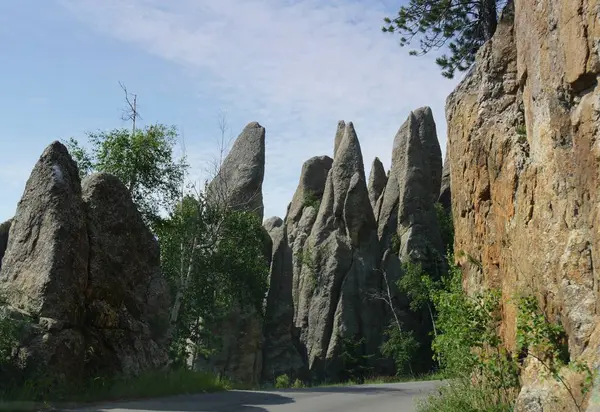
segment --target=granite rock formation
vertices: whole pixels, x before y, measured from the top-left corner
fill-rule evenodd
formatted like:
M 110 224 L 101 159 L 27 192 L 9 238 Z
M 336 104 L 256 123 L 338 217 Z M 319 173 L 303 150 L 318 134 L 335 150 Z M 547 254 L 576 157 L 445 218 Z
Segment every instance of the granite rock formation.
M 510 299 L 517 291 L 535 295 L 549 320 L 562 323 L 568 335 L 568 347 L 571 360 L 585 360 L 596 370 L 600 365 L 600 340 L 598 270 L 600 247 L 600 195 L 599 188 L 600 148 L 598 141 L 600 114 L 598 78 L 600 71 L 600 56 L 598 47 L 600 10 L 597 1 L 569 0 L 548 0 L 534 6 L 524 1 L 509 2 L 495 35 L 478 53 L 475 65 L 447 101 L 448 136 L 456 251 L 461 251 L 481 263 L 481 269 L 467 261 L 459 261 L 465 274 L 465 286 L 469 292 L 494 287 L 503 290 L 501 335 L 509 348 L 515 348 L 516 310 Z M 577 410 L 569 396 L 553 379 L 539 379 L 539 365 L 532 359 L 526 358 L 523 387 L 517 403 L 517 411 Z M 568 372 L 566 380 L 571 387 L 578 387 L 580 376 Z
M 17 350 L 26 375 L 35 373 L 39 369 L 52 372 L 58 380 L 75 380 L 100 373 L 107 375 L 117 374 L 134 375 L 146 369 L 164 365 L 167 359 L 168 329 L 163 322 L 168 313 L 169 293 L 160 276 L 157 242 L 144 224 L 126 189 L 116 178 L 106 175 L 91 176 L 83 194 L 77 166 L 62 143 L 54 142 L 43 153 L 31 173 L 11 224 L 6 251 L 0 273 L 0 290 L 6 298 L 11 311 L 29 319 L 29 326 Z
M 217 174 L 209 185 L 208 195 L 212 202 L 217 202 L 225 207 L 241 211 L 255 213 L 262 222 L 264 209 L 262 189 L 265 167 L 265 128 L 256 122 L 251 122 L 246 126 L 238 137 L 219 169 Z

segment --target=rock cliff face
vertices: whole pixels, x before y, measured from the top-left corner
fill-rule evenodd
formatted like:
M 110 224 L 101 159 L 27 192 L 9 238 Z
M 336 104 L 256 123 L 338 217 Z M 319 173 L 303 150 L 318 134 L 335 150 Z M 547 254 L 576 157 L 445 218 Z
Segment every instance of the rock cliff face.
M 0 277 L 0 290 L 6 297 L 11 310 L 29 318 L 32 322 L 18 349 L 26 374 L 33 373 L 39 368 L 53 372 L 57 379 L 78 379 L 98 373 L 110 375 L 115 373 L 134 375 L 146 369 L 163 365 L 167 360 L 168 334 L 168 291 L 160 276 L 158 246 L 153 236 L 145 226 L 125 187 L 114 177 L 107 175 L 94 175 L 85 180 L 83 191 L 75 162 L 61 143 L 54 142 L 43 153 L 31 174 L 11 225 Z
M 293 289 L 292 251 L 287 242 L 286 228 L 283 219 L 274 217 L 267 220 L 264 225 L 272 240 L 273 244 L 269 288 L 266 305 L 265 316 L 262 380 L 272 382 L 279 376 L 285 374 L 294 379 L 305 377 L 305 369 L 303 360 L 295 343 L 293 327 L 294 310 Z
M 600 164 L 599 128 L 600 98 L 597 77 L 600 71 L 598 40 L 600 36 L 598 1 L 568 0 L 551 0 L 534 4 L 521 0 L 509 5 L 493 39 L 479 51 L 475 66 L 447 101 L 449 156 L 452 187 L 452 206 L 455 228 L 455 250 L 468 254 L 481 262 L 482 270 L 464 261 L 465 287 L 470 291 L 491 287 L 501 288 L 504 297 L 502 335 L 510 348 L 515 344 L 515 309 L 509 300 L 518 290 L 534 294 L 550 320 L 561 321 L 567 332 L 570 358 L 588 360 L 597 369 L 599 362 L 600 326 L 598 314 L 599 291 L 598 286 L 600 249 L 598 172 Z M 539 379 L 535 362 L 528 360 L 517 411 L 576 410 L 569 396 L 550 380 Z M 578 379 L 569 373 L 569 383 L 576 386 Z M 559 403 L 551 402 L 552 395 L 559 393 Z
M 244 129 L 236 140 L 231 150 L 224 160 L 216 177 L 210 183 L 208 189 L 208 201 L 217 203 L 222 207 L 234 210 L 254 213 L 262 222 L 264 210 L 262 188 L 265 166 L 265 128 L 256 122 L 251 122 Z M 256 384 L 260 379 L 263 368 L 263 318 L 254 311 L 236 307 L 222 325 L 214 326 L 215 330 L 222 331 L 222 346 L 208 359 L 208 365 L 204 365 L 204 361 L 195 364 L 197 368 L 207 367 L 236 381 Z M 265 259 L 271 261 L 271 238 L 265 232 Z

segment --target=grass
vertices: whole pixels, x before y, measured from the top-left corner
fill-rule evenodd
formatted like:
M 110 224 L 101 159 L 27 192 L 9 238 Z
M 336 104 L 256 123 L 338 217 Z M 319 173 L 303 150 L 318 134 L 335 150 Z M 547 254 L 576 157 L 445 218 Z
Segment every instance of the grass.
M 417 412 L 437 412 L 441 411 L 448 412 L 512 412 L 514 409 L 514 403 L 518 393 L 518 388 L 513 388 L 499 389 L 485 385 L 475 384 L 471 381 L 467 379 L 453 379 L 438 388 L 437 392 L 417 401 Z
M 300 386 L 297 384 L 292 384 L 289 380 L 282 377 L 283 375 L 277 378 L 275 384 L 269 384 L 261 386 L 260 388 L 254 390 L 271 390 L 275 388 L 279 389 L 288 388 L 310 388 L 333 387 L 353 386 L 362 385 L 383 384 L 424 381 L 435 380 L 444 380 L 445 378 L 441 373 L 430 373 L 414 376 L 407 375 L 397 376 L 375 376 L 367 378 L 361 383 L 352 380 L 341 382 L 326 382 L 316 383 Z
M 28 384 L 11 392 L 0 394 L 0 411 L 7 410 L 39 410 L 40 405 L 49 406 L 59 404 L 79 404 L 129 400 L 221 391 L 231 389 L 233 385 L 228 381 L 211 374 L 183 369 L 165 371 L 153 371 L 147 372 L 137 377 L 112 379 L 95 379 L 79 387 L 73 386 L 52 390 L 50 396 L 38 396 L 45 387 L 40 382 Z

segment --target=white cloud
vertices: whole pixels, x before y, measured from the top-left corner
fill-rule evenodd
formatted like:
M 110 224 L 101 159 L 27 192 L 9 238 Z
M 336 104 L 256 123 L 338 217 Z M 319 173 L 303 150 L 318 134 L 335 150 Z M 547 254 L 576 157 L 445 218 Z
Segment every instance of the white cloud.
M 431 105 L 437 124 L 440 143 L 445 150 L 446 129 L 443 109 L 446 97 L 457 83 L 442 78 L 432 56 L 415 58 L 399 47 L 396 38 L 381 33 L 382 18 L 390 13 L 382 1 L 368 0 L 171 0 L 61 0 L 62 4 L 80 19 L 98 30 L 179 65 L 199 81 L 195 92 L 210 93 L 217 105 L 227 107 L 229 114 L 246 122 L 257 120 L 267 128 L 267 161 L 264 187 L 266 215 L 283 215 L 296 187 L 302 163 L 311 156 L 332 153 L 333 138 L 338 120 L 353 121 L 361 142 L 367 174 L 373 158 L 378 155 L 389 168 L 393 136 L 411 110 L 424 105 Z M 206 153 L 212 141 L 188 148 L 189 153 Z M 203 156 L 191 158 L 196 165 Z

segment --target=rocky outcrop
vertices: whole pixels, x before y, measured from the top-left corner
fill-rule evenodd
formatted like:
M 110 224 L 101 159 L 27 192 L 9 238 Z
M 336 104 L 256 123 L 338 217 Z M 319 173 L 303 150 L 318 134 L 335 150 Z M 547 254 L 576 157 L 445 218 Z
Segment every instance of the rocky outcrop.
M 535 7 L 526 2 L 510 2 L 494 37 L 479 51 L 475 66 L 447 101 L 449 152 L 455 232 L 455 250 L 480 262 L 481 266 L 461 261 L 465 277 L 465 285 L 469 291 L 492 287 L 501 289 L 503 297 L 502 336 L 508 348 L 515 348 L 516 311 L 510 299 L 518 292 L 534 294 L 549 320 L 560 321 L 567 331 L 570 360 L 585 360 L 595 369 L 599 366 L 600 326 L 598 314 L 598 281 L 600 200 L 598 175 L 600 154 L 598 143 L 600 57 L 598 53 L 599 10 L 595 1 L 549 0 Z M 573 403 L 556 382 L 538 379 L 534 360 L 526 359 L 522 390 L 516 410 L 576 410 Z M 579 387 L 573 374 L 568 373 L 567 383 L 573 388 Z M 552 402 L 550 394 L 558 394 L 558 403 Z
M 394 139 L 391 168 L 385 189 L 377 204 L 378 216 L 378 230 L 381 252 L 379 265 L 392 294 L 399 318 L 406 328 L 413 331 L 420 344 L 420 351 L 412 368 L 427 370 L 430 366 L 430 332 L 432 328 L 431 321 L 426 313 L 415 313 L 409 310 L 409 299 L 399 292 L 395 285 L 402 275 L 402 262 L 419 263 L 427 274 L 436 279 L 444 270 L 443 257 L 444 249 L 434 207 L 440 189 L 441 175 L 441 154 L 431 110 L 425 107 L 410 113 L 407 119 L 399 129 Z
M 271 237 L 273 244 L 269 286 L 265 314 L 263 358 L 263 366 L 262 377 L 263 381 L 273 382 L 277 376 L 286 374 L 293 379 L 304 375 L 304 362 L 294 342 L 293 321 L 294 316 L 292 251 L 288 244 L 285 223 L 280 217 L 273 217 L 264 222 L 264 226 Z
M 375 270 L 378 251 L 375 221 L 370 204 L 364 171 L 363 161 L 359 143 L 352 123 L 347 123 L 342 136 L 337 128 L 335 156 L 325 182 L 323 195 L 317 211 L 313 206 L 304 209 L 297 227 L 302 228 L 302 246 L 294 246 L 295 290 L 297 308 L 295 316 L 295 324 L 300 330 L 299 340 L 304 350 L 309 369 L 316 378 L 339 378 L 342 371 L 339 356 L 345 342 L 365 339 L 364 350 L 369 353 L 376 353 L 379 340 L 376 330 L 380 322 L 380 316 L 366 297 L 371 289 L 376 288 L 379 277 Z
M 86 326 L 89 332 L 88 343 L 96 349 L 87 361 L 96 363 L 95 368 L 119 370 L 128 375 L 136 375 L 144 370 L 159 367 L 168 361 L 167 351 L 170 301 L 166 282 L 160 271 L 160 256 L 158 243 L 151 231 L 146 227 L 126 188 L 115 176 L 103 172 L 86 177 L 82 183 L 82 193 L 88 229 L 89 248 L 87 286 L 85 291 L 86 305 Z
M 264 210 L 262 188 L 265 166 L 265 128 L 256 122 L 251 122 L 244 129 L 236 140 L 233 146 L 221 165 L 216 176 L 211 182 L 208 189 L 209 199 L 213 202 L 217 202 L 224 207 L 241 211 L 249 211 L 256 214 L 262 222 Z
M 208 189 L 208 201 L 227 209 L 253 213 L 262 221 L 264 211 L 262 189 L 265 165 L 265 129 L 258 122 L 251 122 L 244 129 L 235 142 L 231 150 L 223 162 L 217 175 L 210 183 Z M 196 368 L 208 368 L 213 371 L 226 376 L 235 381 L 254 384 L 259 382 L 263 368 L 263 348 L 264 340 L 262 315 L 252 308 L 243 308 L 237 304 L 220 325 L 207 325 L 208 328 L 219 334 L 220 345 L 207 361 L 198 358 L 193 361 Z M 272 243 L 270 236 L 264 231 L 263 236 L 265 258 L 270 264 Z
M 11 225 L 11 220 L 8 220 L 0 225 L 0 270 L 2 266 L 2 261 L 7 248 L 9 233 Z
M 7 299 L 10 310 L 28 318 L 30 324 L 18 348 L 18 355 L 28 376 L 40 369 L 53 373 L 57 379 L 75 380 L 94 374 L 136 374 L 147 368 L 163 365 L 167 360 L 168 331 L 161 322 L 167 314 L 168 292 L 160 277 L 158 247 L 155 239 L 145 226 L 125 187 L 113 176 L 97 175 L 89 178 L 83 194 L 77 166 L 62 143 L 54 142 L 44 152 L 31 173 L 13 219 L 0 277 L 0 289 Z
M 376 210 L 377 202 L 383 193 L 384 190 L 387 183 L 387 176 L 384 168 L 382 163 L 379 158 L 376 157 L 373 162 L 371 168 L 368 185 L 368 189 L 370 202 L 375 215 L 376 220 L 378 216 L 378 210 Z

